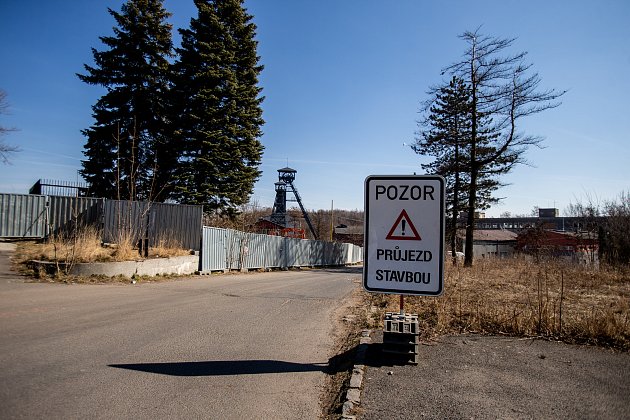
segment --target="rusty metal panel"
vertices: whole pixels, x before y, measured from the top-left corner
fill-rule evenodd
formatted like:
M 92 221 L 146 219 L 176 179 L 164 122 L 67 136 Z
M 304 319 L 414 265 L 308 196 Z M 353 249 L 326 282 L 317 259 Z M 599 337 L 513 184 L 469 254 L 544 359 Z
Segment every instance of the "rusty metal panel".
M 9 238 L 43 238 L 46 234 L 46 214 L 47 210 L 46 203 L 46 197 L 41 195 L 32 195 L 0 193 L 0 237 Z

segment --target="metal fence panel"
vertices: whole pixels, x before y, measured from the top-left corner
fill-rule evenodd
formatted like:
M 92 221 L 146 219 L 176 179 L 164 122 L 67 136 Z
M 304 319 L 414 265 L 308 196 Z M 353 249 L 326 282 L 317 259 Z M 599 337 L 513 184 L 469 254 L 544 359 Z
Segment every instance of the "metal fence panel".
M 244 268 L 243 263 L 244 239 L 245 233 L 238 231 L 232 230 L 228 230 L 227 241 L 227 270 L 238 270 Z
M 81 197 L 14 194 L 0 193 L 0 237 L 25 237 L 42 238 L 48 235 L 71 231 L 77 227 L 92 224 L 103 228 L 102 240 L 106 242 L 119 243 L 123 240 L 130 240 L 134 245 L 142 238 L 146 238 L 148 232 L 149 246 L 163 245 L 182 247 L 186 249 L 200 250 L 203 206 L 140 202 Z
M 285 244 L 284 252 L 285 254 L 285 262 L 284 260 L 285 265 L 282 267 L 295 267 L 299 266 L 298 259 L 299 261 L 299 250 L 298 246 L 300 239 L 292 238 L 284 238 Z
M 304 240 L 299 240 L 300 241 L 298 244 L 300 252 L 298 262 L 299 266 L 314 266 L 319 264 L 314 264 L 311 257 L 311 253 L 313 246 L 318 241 Z
M 177 243 L 172 245 L 178 245 L 185 249 L 200 250 L 200 245 L 202 224 L 203 206 L 199 205 L 189 205 L 158 203 L 151 204 L 151 212 L 152 232 L 156 232 L 152 242 L 158 245 L 160 241 L 165 241 L 171 239 Z
M 187 205 L 141 202 L 122 200 L 106 200 L 104 207 L 104 242 L 117 242 L 129 238 L 134 244 L 148 233 L 149 246 L 162 244 L 196 250 L 200 249 L 203 207 L 199 205 Z
M 308 257 L 309 261 L 309 265 L 313 266 L 317 266 L 326 265 L 326 259 L 325 250 L 326 242 L 317 240 L 319 241 L 313 241 L 309 246 L 309 252 Z
M 46 197 L 41 195 L 32 195 L 0 193 L 0 237 L 27 238 L 43 238 L 46 234 Z
M 226 270 L 227 268 L 226 259 L 227 261 L 226 252 L 226 237 L 229 230 L 225 229 L 208 227 L 203 227 L 202 240 L 201 265 L 201 271 L 213 271 Z
M 345 247 L 350 244 L 339 243 L 337 242 L 332 244 L 332 247 L 330 257 L 330 265 L 343 265 L 349 262 L 345 259 L 345 255 L 344 251 Z
M 265 235 L 261 235 L 266 238 L 264 239 L 265 247 L 265 256 L 267 264 L 267 268 L 281 268 L 287 266 L 286 261 L 286 250 L 287 246 L 285 242 L 285 238 L 277 236 Z
M 47 224 L 51 227 L 51 231 L 55 233 L 74 227 L 75 223 L 90 224 L 103 222 L 103 241 L 108 242 L 118 242 L 127 235 L 135 242 L 146 235 L 148 225 L 150 245 L 159 244 L 160 240 L 174 238 L 184 247 L 197 250 L 203 240 L 201 264 L 201 271 L 241 269 L 280 268 L 306 266 L 342 265 L 362 262 L 363 248 L 355 245 L 247 233 L 226 229 L 201 227 L 202 206 L 194 206 L 153 203 L 109 200 L 80 197 L 51 196 L 47 207 L 46 196 L 0 193 L 0 237 L 21 237 L 42 238 L 47 235 Z
M 343 248 L 343 244 L 337 242 L 335 243 L 331 243 L 329 247 L 328 254 L 327 258 L 330 265 L 341 265 L 345 263 L 340 257 L 341 253 L 341 248 Z
M 327 242 L 324 247 L 323 252 L 323 257 L 327 264 L 328 265 L 336 265 L 334 259 L 334 255 L 336 243 L 328 242 Z
M 104 214 L 103 241 L 109 243 L 120 243 L 128 240 L 134 244 L 138 242 L 140 238 L 144 236 L 146 229 L 147 217 L 147 202 L 139 202 L 123 200 L 106 200 L 104 204 Z
M 266 235 L 250 233 L 245 235 L 246 241 L 245 239 L 244 246 L 243 253 L 245 257 L 245 267 L 253 269 L 265 269 L 269 267 L 269 262 L 268 260 Z
M 272 268 L 282 268 L 306 266 L 330 266 L 357 263 L 362 261 L 362 248 L 351 244 L 334 243 L 240 232 L 235 230 L 207 227 L 203 227 L 201 258 L 201 272 L 209 271 Z
M 364 259 L 364 251 L 363 247 L 354 246 L 355 256 L 353 257 L 354 261 L 358 261 L 357 262 L 365 260 Z
M 49 196 L 49 205 L 48 224 L 50 227 L 50 232 L 54 234 L 59 234 L 63 232 L 69 232 L 77 228 L 92 225 L 100 227 L 102 219 L 104 199 L 81 197 L 55 196 Z

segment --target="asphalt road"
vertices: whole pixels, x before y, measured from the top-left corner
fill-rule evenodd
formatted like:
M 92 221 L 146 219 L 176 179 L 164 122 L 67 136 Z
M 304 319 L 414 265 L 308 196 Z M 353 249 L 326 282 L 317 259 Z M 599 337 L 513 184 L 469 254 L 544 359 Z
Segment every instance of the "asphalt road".
M 222 418 L 313 419 L 320 414 L 319 399 L 332 346 L 333 314 L 355 287 L 360 271 L 353 269 L 210 276 L 157 283 L 130 285 L 72 285 L 27 283 L 6 271 L 7 252 L 0 250 L 0 418 L 91 418 Z

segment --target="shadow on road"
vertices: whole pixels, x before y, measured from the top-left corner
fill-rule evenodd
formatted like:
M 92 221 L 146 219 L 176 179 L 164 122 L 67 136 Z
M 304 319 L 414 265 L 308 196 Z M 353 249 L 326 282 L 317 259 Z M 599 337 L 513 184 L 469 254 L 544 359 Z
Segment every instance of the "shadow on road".
M 172 362 L 150 363 L 110 364 L 109 367 L 173 376 L 226 376 L 260 374 L 307 372 L 322 372 L 331 375 L 344 371 L 351 371 L 357 347 L 356 346 L 329 359 L 328 363 L 301 363 L 273 360 L 240 360 Z M 391 355 L 382 353 L 382 343 L 370 343 L 368 347 L 365 361 L 366 365 L 373 367 L 400 365 L 405 365 L 405 361 L 400 361 Z
M 367 344 L 367 349 L 365 361 L 365 365 L 372 367 L 378 368 L 386 366 L 400 366 L 409 365 L 409 359 L 411 355 L 399 356 L 389 353 L 382 352 L 383 344 L 378 342 Z
M 255 374 L 281 373 L 296 372 L 325 371 L 327 364 L 306 364 L 272 360 L 242 360 L 240 361 L 217 361 L 183 362 L 149 363 L 125 364 L 111 364 L 110 367 L 167 375 L 174 376 L 225 376 Z
M 275 360 L 252 360 L 179 362 L 149 363 L 114 364 L 107 365 L 110 367 L 173 376 L 226 376 L 260 374 L 280 373 L 313 372 L 317 371 L 332 375 L 341 371 L 351 369 L 352 364 L 350 362 L 356 349 L 354 348 L 333 357 L 326 363 L 300 363 Z

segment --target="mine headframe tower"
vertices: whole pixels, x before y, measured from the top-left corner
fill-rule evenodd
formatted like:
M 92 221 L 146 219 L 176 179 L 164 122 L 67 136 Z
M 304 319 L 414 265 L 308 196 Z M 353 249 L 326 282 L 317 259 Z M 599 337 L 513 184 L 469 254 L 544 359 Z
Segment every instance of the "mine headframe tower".
M 309 216 L 303 205 L 301 198 L 297 189 L 294 184 L 295 177 L 297 170 L 287 167 L 278 170 L 278 176 L 279 180 L 275 184 L 276 195 L 270 221 L 279 225 L 286 226 L 287 222 L 287 201 L 297 201 L 307 224 L 314 239 L 318 239 Z M 287 192 L 292 192 L 295 197 L 295 200 L 287 200 Z

